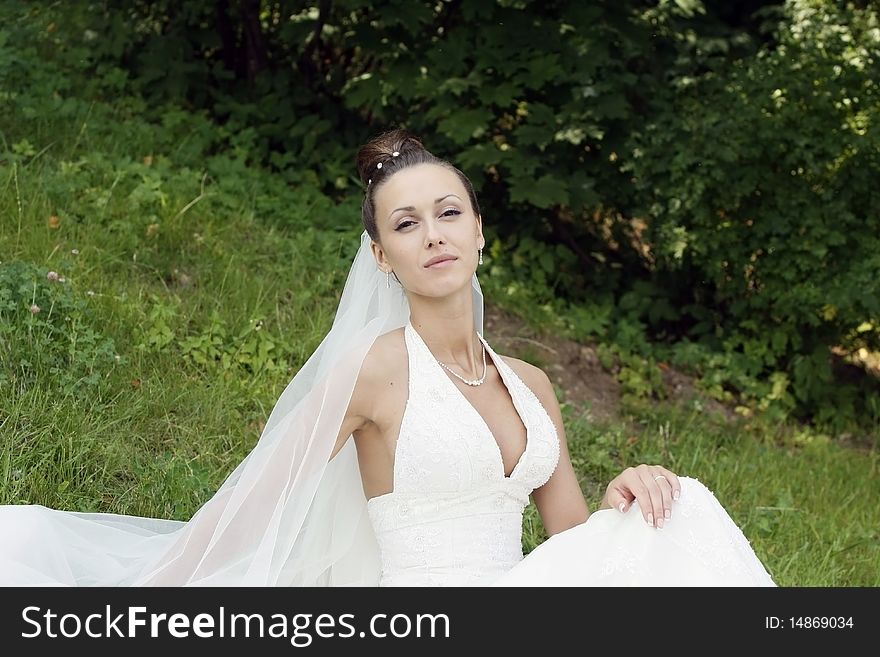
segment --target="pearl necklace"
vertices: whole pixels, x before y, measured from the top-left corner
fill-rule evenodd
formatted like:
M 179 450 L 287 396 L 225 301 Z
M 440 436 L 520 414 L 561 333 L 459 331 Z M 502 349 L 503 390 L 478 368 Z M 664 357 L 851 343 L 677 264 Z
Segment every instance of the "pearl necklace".
M 455 372 L 443 363 L 435 358 L 436 361 L 443 367 L 466 384 L 472 386 L 477 386 L 482 384 L 485 379 L 487 371 L 485 347 L 481 341 L 483 365 L 483 375 L 479 379 L 467 380 Z

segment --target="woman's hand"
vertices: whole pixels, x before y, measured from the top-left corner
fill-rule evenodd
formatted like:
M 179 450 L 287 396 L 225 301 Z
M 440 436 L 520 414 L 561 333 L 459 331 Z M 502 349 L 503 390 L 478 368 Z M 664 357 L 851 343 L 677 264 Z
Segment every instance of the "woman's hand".
M 628 467 L 608 484 L 602 503 L 601 508 L 616 508 L 622 513 L 627 511 L 634 500 L 638 501 L 643 516 L 649 525 L 662 528 L 664 520 L 671 518 L 672 502 L 679 498 L 681 489 L 677 476 L 670 471 L 660 466 L 642 464 L 635 467 Z

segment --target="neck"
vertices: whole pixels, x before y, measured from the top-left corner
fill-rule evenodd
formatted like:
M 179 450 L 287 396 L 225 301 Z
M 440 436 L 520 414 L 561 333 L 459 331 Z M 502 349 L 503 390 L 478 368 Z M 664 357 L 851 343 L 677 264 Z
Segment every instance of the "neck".
M 436 359 L 443 363 L 455 366 L 462 374 L 471 378 L 477 378 L 483 374 L 483 346 L 474 327 L 474 314 L 472 293 L 469 285 L 463 294 L 454 299 L 447 299 L 440 303 L 426 303 L 410 297 L 410 322 Z

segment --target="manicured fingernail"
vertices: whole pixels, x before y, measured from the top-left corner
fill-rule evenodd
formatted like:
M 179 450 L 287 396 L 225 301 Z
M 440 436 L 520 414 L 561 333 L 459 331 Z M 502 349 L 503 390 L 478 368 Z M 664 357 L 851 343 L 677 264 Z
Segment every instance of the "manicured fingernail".
M 663 527 L 664 520 L 663 518 L 659 518 L 657 522 L 657 527 L 658 529 Z
M 654 525 L 654 519 L 653 514 L 648 514 L 647 519 L 647 523 L 652 526 Z
M 665 512 L 665 518 L 668 519 L 671 517 L 671 511 L 670 509 L 666 509 Z
M 675 490 L 673 493 L 673 496 L 674 500 L 678 500 L 680 496 L 680 492 L 679 490 Z
M 622 514 L 624 511 L 625 507 L 625 503 L 623 502 L 621 502 L 618 507 L 619 510 Z

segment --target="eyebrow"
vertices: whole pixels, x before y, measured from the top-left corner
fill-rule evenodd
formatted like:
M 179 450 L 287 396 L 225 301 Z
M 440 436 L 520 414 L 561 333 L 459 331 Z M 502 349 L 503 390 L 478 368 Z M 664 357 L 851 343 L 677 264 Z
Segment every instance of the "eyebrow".
M 416 208 L 412 206 L 408 206 L 394 209 L 389 215 L 389 220 L 395 212 L 402 210 L 413 212 Z M 456 198 L 461 202 L 461 198 L 454 194 L 448 194 L 444 196 L 436 199 L 435 198 L 434 205 L 438 204 L 442 201 L 451 196 Z

